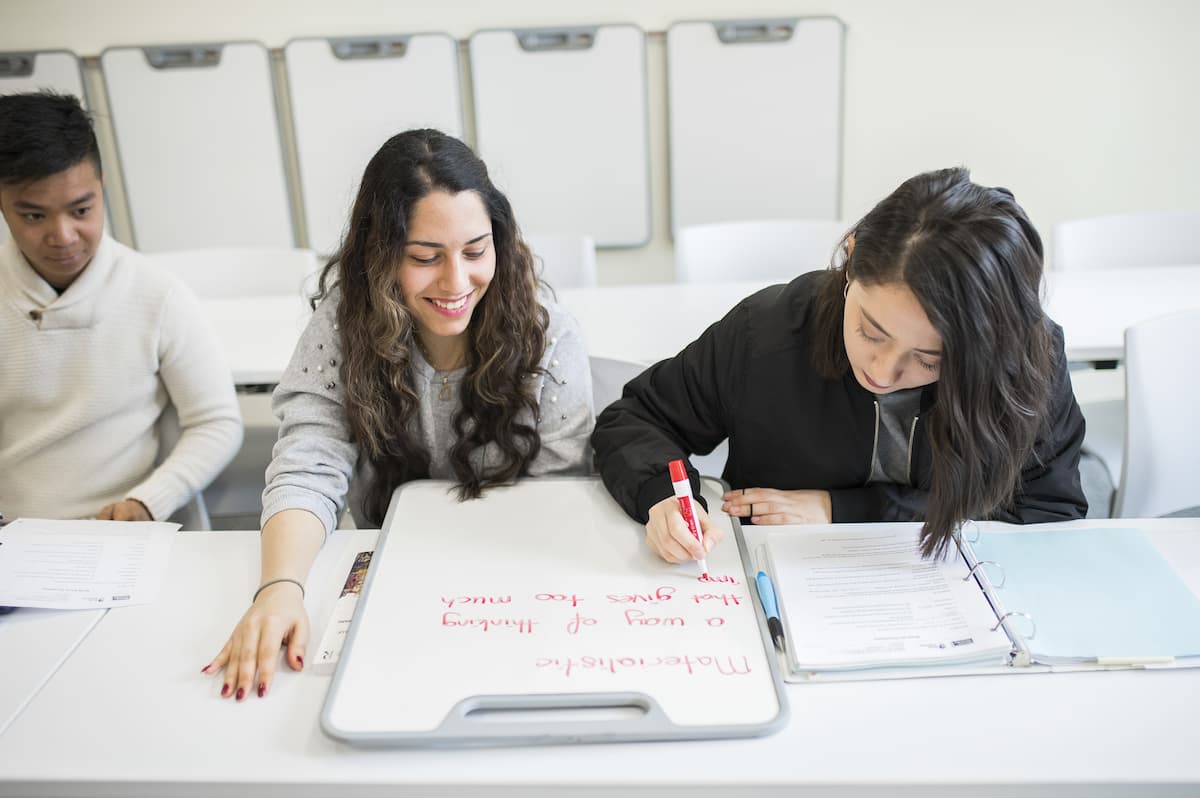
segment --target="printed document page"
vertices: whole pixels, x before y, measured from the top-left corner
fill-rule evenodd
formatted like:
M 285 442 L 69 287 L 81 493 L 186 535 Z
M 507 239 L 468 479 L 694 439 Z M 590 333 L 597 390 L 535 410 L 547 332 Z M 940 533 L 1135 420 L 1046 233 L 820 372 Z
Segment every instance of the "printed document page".
M 64 609 L 102 608 L 151 603 L 157 599 L 177 524 L 157 522 L 73 521 L 19 519 L 0 529 L 0 605 Z
M 1000 665 L 1012 648 L 1010 640 L 997 626 L 997 616 L 957 550 L 943 560 L 922 560 L 919 550 L 920 524 L 823 525 L 774 527 L 767 537 L 767 547 L 785 629 L 786 646 L 791 670 L 797 672 L 989 661 Z

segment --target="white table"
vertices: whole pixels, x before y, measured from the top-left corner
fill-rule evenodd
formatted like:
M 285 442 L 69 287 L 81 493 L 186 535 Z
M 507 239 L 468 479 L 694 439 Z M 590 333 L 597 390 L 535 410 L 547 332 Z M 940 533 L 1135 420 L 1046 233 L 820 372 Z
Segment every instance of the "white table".
M 558 301 L 580 321 L 591 354 L 647 364 L 672 356 L 745 297 L 768 284 L 763 282 L 621 285 L 557 291 Z M 1123 357 L 1124 329 L 1138 321 L 1179 310 L 1200 307 L 1200 266 L 1187 266 L 1046 273 L 1045 301 L 1049 315 L 1064 327 L 1069 360 L 1118 360 Z M 203 301 L 203 307 L 226 351 L 238 386 L 278 382 L 310 313 L 299 297 L 283 296 Z
M 59 610 L 22 608 L 0 617 L 0 657 L 4 663 L 0 677 L 0 734 L 21 712 L 98 622 L 107 610 Z
M 201 300 L 201 306 L 224 351 L 236 386 L 271 385 L 277 383 L 288 363 L 301 334 L 311 315 L 307 302 L 299 296 L 282 295 Z
M 742 299 L 773 283 L 756 281 L 749 282 L 625 285 L 564 289 L 557 292 L 558 300 L 580 323 L 591 355 L 648 364 L 673 356 L 694 340 L 709 326 L 720 319 Z
M 1068 358 L 1073 361 L 1120 360 L 1124 354 L 1124 330 L 1141 321 L 1179 311 L 1200 308 L 1200 265 L 1124 269 L 1088 270 L 1046 273 L 1044 302 L 1048 315 L 1063 327 Z
M 559 301 L 580 321 L 592 355 L 649 363 L 673 356 L 742 299 L 768 284 L 761 282 L 710 283 L 605 286 L 587 289 L 565 289 L 558 292 Z M 1200 266 L 1187 266 L 1046 273 L 1043 296 L 1048 315 L 1063 327 L 1068 359 L 1074 361 L 1123 359 L 1125 329 L 1140 321 L 1184 309 L 1200 308 Z
M 283 670 L 267 700 L 251 697 L 241 704 L 218 698 L 220 682 L 199 674 L 243 611 L 258 575 L 258 532 L 180 533 L 159 603 L 111 611 L 0 739 L 0 795 L 122 796 L 267 795 L 558 796 L 744 796 L 748 795 L 947 796 L 1197 795 L 1200 791 L 1200 759 L 1194 751 L 1200 707 L 1200 670 L 1015 675 L 787 685 L 792 719 L 774 736 L 749 740 L 458 750 L 360 751 L 335 743 L 319 731 L 318 714 L 331 677 Z M 337 532 L 331 537 L 309 581 L 313 632 L 308 663 L 354 552 L 374 545 L 372 532 Z M 1200 590 L 1200 526 L 1194 518 L 1140 522 L 1194 590 Z M 1076 526 L 1129 525 L 1130 521 L 1073 522 Z

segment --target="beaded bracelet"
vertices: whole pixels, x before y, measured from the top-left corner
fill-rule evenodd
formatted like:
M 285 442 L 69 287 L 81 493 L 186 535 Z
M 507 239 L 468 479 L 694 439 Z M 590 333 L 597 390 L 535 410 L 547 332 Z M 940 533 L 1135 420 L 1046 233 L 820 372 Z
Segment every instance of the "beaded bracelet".
M 302 600 L 305 596 L 305 589 L 302 583 L 295 579 L 283 577 L 270 580 L 264 583 L 257 589 L 252 598 L 252 605 L 261 592 L 268 587 L 277 583 L 286 582 L 292 583 L 299 587 L 301 592 Z

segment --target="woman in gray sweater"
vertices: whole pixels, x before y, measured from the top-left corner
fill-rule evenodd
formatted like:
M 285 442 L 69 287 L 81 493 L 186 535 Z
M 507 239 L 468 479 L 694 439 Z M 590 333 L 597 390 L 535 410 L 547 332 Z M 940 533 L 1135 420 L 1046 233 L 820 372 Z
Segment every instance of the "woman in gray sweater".
M 521 237 L 508 200 L 491 182 L 485 165 L 464 143 L 436 131 L 415 129 L 389 139 L 367 166 L 339 253 L 322 273 L 313 316 L 273 397 L 273 408 L 282 423 L 263 494 L 261 587 L 225 646 L 204 672 L 226 668 L 222 696 L 266 695 L 272 679 L 280 646 L 286 642 L 286 662 L 300 670 L 310 629 L 303 603 L 303 584 L 318 551 L 350 494 L 350 505 L 361 524 L 380 524 L 395 486 L 420 477 L 454 480 L 462 500 L 478 497 L 486 488 L 529 476 L 588 473 L 593 412 L 587 352 L 576 322 L 541 295 L 530 250 Z

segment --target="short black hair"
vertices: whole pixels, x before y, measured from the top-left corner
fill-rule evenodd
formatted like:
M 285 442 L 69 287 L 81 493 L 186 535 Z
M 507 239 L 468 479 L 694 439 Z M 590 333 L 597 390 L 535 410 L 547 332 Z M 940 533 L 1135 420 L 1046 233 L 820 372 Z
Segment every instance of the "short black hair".
M 72 168 L 87 158 L 91 160 L 98 176 L 102 176 L 100 155 L 91 117 L 83 108 L 78 97 L 47 91 L 0 95 L 0 185 L 15 185 L 46 178 Z

